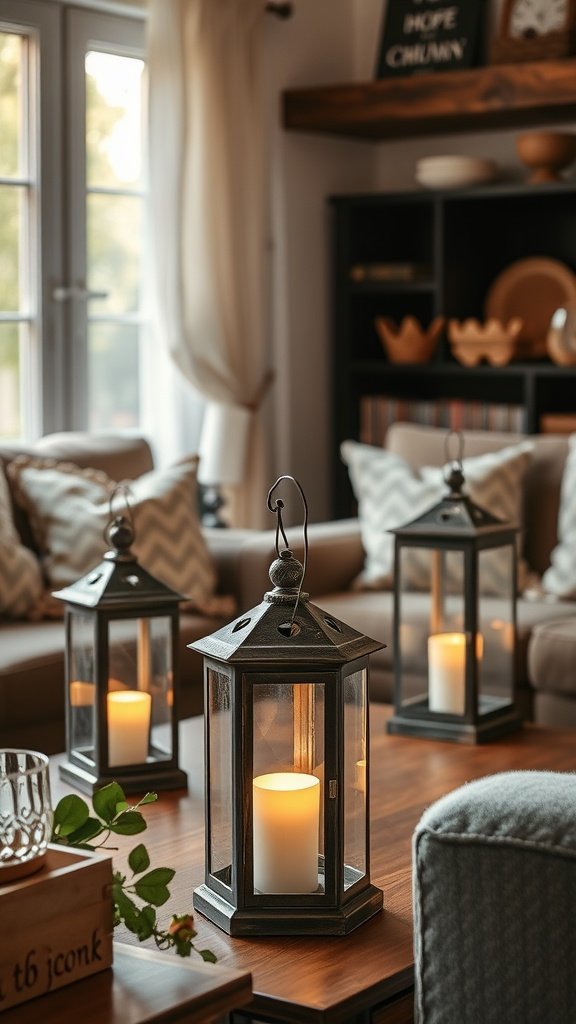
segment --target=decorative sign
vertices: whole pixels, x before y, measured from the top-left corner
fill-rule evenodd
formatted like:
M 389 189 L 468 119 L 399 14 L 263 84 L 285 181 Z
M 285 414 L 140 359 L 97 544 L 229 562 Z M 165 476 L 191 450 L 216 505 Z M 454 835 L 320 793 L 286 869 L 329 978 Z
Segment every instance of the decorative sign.
M 481 22 L 482 0 L 462 0 L 458 3 L 447 0 L 388 0 L 378 61 L 377 78 L 454 69 L 472 66 L 476 62 Z

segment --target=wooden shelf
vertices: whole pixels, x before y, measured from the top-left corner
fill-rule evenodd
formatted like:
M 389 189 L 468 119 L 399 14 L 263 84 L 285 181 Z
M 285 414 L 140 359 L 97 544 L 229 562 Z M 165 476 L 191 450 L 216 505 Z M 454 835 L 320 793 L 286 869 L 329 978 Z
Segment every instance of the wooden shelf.
M 576 58 L 511 65 L 494 65 L 478 68 L 379 80 L 366 83 L 316 87 L 288 90 L 283 93 L 283 125 L 290 130 L 376 141 L 396 138 L 566 122 L 576 117 Z

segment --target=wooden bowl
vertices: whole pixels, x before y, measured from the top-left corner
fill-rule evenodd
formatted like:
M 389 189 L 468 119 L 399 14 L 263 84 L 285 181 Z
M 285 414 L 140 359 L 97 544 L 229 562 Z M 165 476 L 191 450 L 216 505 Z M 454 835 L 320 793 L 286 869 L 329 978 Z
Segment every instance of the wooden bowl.
M 519 158 L 532 172 L 529 183 L 542 183 L 560 181 L 561 177 L 559 172 L 573 163 L 576 158 L 576 134 L 559 132 L 527 132 L 516 137 L 516 150 Z
M 445 323 L 445 318 L 438 316 L 424 329 L 417 318 L 410 315 L 403 318 L 399 326 L 393 319 L 385 317 L 377 317 L 375 321 L 376 329 L 383 347 L 390 362 L 397 363 L 422 363 L 430 360 L 435 350 Z
M 490 318 L 483 325 L 473 317 L 464 321 L 450 320 L 448 326 L 448 335 L 453 356 L 464 366 L 475 366 L 484 358 L 492 366 L 504 366 L 514 358 L 525 356 L 525 345 L 519 338 L 523 325 L 523 320 L 519 317 L 513 317 L 505 323 L 495 318 Z

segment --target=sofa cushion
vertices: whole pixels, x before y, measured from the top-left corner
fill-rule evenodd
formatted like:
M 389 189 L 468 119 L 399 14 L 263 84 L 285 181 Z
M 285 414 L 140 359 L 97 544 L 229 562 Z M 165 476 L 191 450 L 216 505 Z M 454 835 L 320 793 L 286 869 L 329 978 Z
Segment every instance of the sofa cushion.
M 16 498 L 28 512 L 49 588 L 54 589 L 70 585 L 98 564 L 109 545 L 104 538 L 104 531 L 111 518 L 110 498 L 116 483 L 104 473 L 51 459 L 20 456 L 8 466 Z M 169 468 L 150 472 L 130 482 L 129 504 L 133 515 L 136 535 L 134 550 L 143 567 L 154 576 L 190 600 L 200 610 L 218 612 L 220 599 L 215 599 L 216 572 L 201 532 L 197 511 L 196 474 L 197 458 L 192 456 Z M 122 504 L 115 502 L 114 511 L 122 510 Z
M 12 618 L 25 617 L 33 612 L 43 590 L 43 583 L 41 569 L 37 559 L 31 550 L 22 545 L 13 520 L 11 499 L 5 475 L 0 471 L 0 615 Z
M 357 499 L 366 561 L 357 585 L 375 588 L 391 586 L 393 571 L 394 539 L 389 531 L 412 520 L 439 501 L 447 491 L 444 468 L 433 466 L 425 466 L 416 471 L 400 456 L 387 450 L 346 440 L 341 447 L 342 458 L 348 467 L 353 488 Z M 530 459 L 533 445 L 528 440 L 498 451 L 464 459 L 463 468 L 466 479 L 466 490 L 479 505 L 506 521 L 520 524 L 522 513 L 522 480 Z M 508 579 L 501 553 L 498 549 L 483 556 L 482 586 L 486 593 L 505 594 L 508 588 Z M 420 590 L 429 586 L 429 579 L 425 558 L 427 553 L 413 549 L 403 563 L 404 584 L 407 589 Z M 448 556 L 449 585 L 458 586 L 460 581 L 461 562 Z M 527 578 L 527 565 L 520 558 L 518 586 L 522 590 Z
M 563 473 L 558 518 L 558 543 L 551 553 L 551 563 L 541 579 L 545 592 L 561 597 L 576 597 L 576 434 L 569 438 L 569 450 Z

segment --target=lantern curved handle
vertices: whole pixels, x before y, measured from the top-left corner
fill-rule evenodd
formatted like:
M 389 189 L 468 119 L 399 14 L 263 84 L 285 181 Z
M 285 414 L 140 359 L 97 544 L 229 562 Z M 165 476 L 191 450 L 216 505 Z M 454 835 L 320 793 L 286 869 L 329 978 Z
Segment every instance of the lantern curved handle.
M 109 521 L 104 528 L 103 533 L 104 539 L 108 544 L 110 539 L 109 535 L 112 528 L 121 519 L 127 518 L 133 537 L 135 533 L 133 508 L 130 503 L 130 497 L 132 497 L 132 492 L 128 484 L 124 483 L 119 483 L 112 489 L 109 499 Z M 124 512 L 120 513 L 114 511 L 114 501 L 121 496 L 124 502 Z
M 284 507 L 284 501 L 280 498 L 275 499 L 274 504 L 272 501 L 273 495 L 278 486 L 284 481 L 289 481 L 294 484 L 300 495 L 304 510 L 303 533 L 304 548 L 303 571 L 299 585 L 291 621 L 293 623 L 301 593 L 308 560 L 308 506 L 304 492 L 299 482 L 292 475 L 281 475 L 270 489 L 267 498 L 267 507 L 269 511 L 276 514 L 277 518 L 276 526 L 275 545 L 277 556 L 280 557 L 279 542 L 279 535 L 281 535 L 287 550 L 289 550 L 289 545 L 282 518 L 282 511 Z

